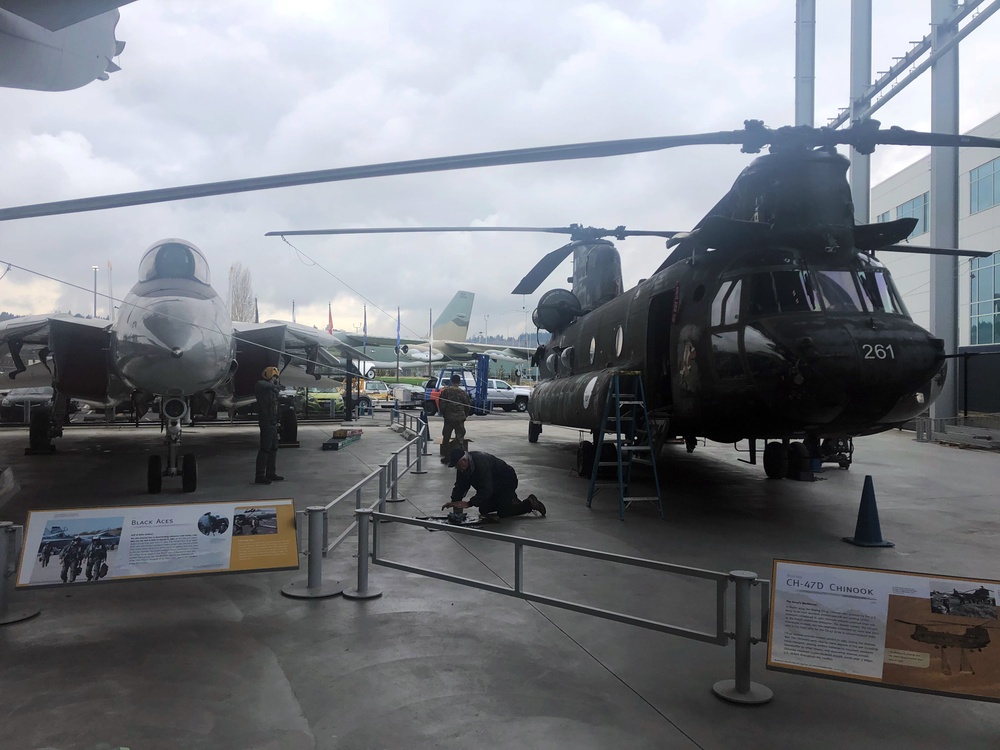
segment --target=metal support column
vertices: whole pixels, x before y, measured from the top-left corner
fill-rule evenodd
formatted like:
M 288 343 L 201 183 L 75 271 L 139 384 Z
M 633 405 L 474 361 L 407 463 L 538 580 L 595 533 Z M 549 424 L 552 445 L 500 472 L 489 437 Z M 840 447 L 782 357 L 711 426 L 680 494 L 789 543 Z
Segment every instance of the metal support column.
M 294 581 L 282 587 L 281 591 L 285 596 L 304 599 L 325 598 L 341 594 L 346 586 L 339 581 L 324 581 L 322 571 L 322 561 L 325 554 L 325 541 L 324 537 L 326 509 L 322 506 L 310 506 L 306 509 L 308 513 L 308 530 L 307 579 Z
M 852 124 L 867 116 L 870 101 L 864 95 L 871 85 L 872 47 L 872 0 L 851 0 L 850 79 L 850 117 Z M 855 219 L 858 224 L 865 224 L 870 222 L 870 156 L 852 151 L 850 155 L 851 163 L 849 180 L 855 209 Z
M 751 586 L 756 585 L 757 575 L 751 571 L 736 570 L 729 573 L 729 579 L 735 583 L 735 631 L 731 636 L 735 642 L 735 679 L 719 681 L 713 685 L 713 690 L 717 696 L 727 701 L 744 704 L 761 704 L 769 702 L 773 697 L 773 692 L 765 686 L 751 681 L 751 647 L 754 642 L 751 633 Z
M 11 611 L 10 604 L 14 592 L 17 563 L 23 541 L 23 527 L 17 526 L 8 521 L 0 521 L 0 626 L 28 620 L 40 614 L 40 609 L 20 607 Z
M 812 127 L 814 123 L 815 109 L 815 33 L 816 17 L 815 0 L 796 0 L 795 71 L 795 125 L 806 125 Z
M 931 149 L 930 232 L 930 245 L 936 247 L 958 247 L 958 149 L 953 147 L 935 147 Z M 955 354 L 958 349 L 958 257 L 932 255 L 930 263 L 930 331 L 944 341 L 945 354 Z M 932 67 L 931 98 L 931 130 L 937 133 L 959 134 L 959 59 L 957 45 L 936 59 Z M 944 23 L 953 13 L 953 0 L 931 0 L 932 54 L 947 44 L 956 35 L 956 25 Z M 950 372 L 940 395 L 931 406 L 931 417 L 937 419 L 954 418 L 958 409 L 958 372 Z

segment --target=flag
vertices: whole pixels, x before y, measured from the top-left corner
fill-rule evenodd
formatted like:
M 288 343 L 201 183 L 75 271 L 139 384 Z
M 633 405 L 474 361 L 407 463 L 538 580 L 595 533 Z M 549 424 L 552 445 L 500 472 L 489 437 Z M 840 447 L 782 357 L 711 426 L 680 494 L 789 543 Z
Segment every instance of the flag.
M 400 309 L 401 308 L 397 307 L 397 328 L 396 332 L 397 336 L 397 341 L 396 346 L 397 352 L 399 351 L 401 342 L 400 335 Z
M 366 348 L 367 336 L 367 323 L 366 304 L 363 308 L 363 352 Z
M 328 325 L 325 330 L 332 335 L 333 330 L 332 311 L 332 307 L 330 303 L 328 303 Z

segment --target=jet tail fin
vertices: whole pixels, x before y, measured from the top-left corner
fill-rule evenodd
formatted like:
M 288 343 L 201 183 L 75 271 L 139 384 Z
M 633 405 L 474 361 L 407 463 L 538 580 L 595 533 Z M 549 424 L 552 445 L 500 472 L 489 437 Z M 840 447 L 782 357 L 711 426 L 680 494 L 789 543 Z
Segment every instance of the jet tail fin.
M 433 341 L 447 341 L 464 342 L 467 337 L 475 294 L 471 292 L 465 291 L 458 291 L 432 326 Z

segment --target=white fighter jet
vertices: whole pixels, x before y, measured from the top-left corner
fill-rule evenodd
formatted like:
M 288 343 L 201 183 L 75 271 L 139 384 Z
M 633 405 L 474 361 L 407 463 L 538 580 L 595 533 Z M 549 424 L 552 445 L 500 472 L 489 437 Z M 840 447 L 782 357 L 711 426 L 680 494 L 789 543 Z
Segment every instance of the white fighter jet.
M 16 367 L 8 375 L 15 385 L 51 385 L 55 392 L 52 408 L 33 411 L 29 429 L 30 451 L 52 452 L 51 439 L 61 435 L 70 398 L 113 412 L 119 404 L 130 402 L 137 418 L 159 397 L 167 444 L 166 467 L 158 454 L 148 458 L 148 492 L 160 492 L 163 476 L 181 476 L 184 491 L 197 489 L 197 465 L 194 453 L 179 454 L 181 430 L 192 414 L 205 413 L 217 403 L 231 409 L 254 400 L 254 387 L 266 365 L 278 366 L 287 385 L 315 384 L 314 370 L 347 369 L 347 358 L 360 359 L 362 354 L 328 333 L 303 326 L 279 323 L 233 323 L 225 301 L 212 288 L 207 260 L 197 246 L 180 239 L 164 239 L 150 246 L 139 264 L 139 280 L 124 299 L 113 322 L 58 314 L 15 318 L 0 323 L 0 352 L 9 351 Z M 285 437 L 296 429 L 294 412 L 288 409 L 281 429 Z

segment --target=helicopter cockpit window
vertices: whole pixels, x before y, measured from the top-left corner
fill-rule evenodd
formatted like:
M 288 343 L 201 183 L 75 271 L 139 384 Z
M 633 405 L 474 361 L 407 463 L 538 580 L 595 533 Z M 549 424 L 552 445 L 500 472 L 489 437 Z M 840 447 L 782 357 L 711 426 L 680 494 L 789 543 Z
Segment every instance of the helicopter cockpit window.
M 732 325 L 737 323 L 739 319 L 742 279 L 724 281 L 713 301 L 712 314 L 712 326 Z
M 823 301 L 824 307 L 829 311 L 859 311 L 863 310 L 861 302 L 852 272 L 846 271 L 818 270 L 815 274 Z
M 210 285 L 210 276 L 207 262 L 198 250 L 192 246 L 181 242 L 170 241 L 154 246 L 147 251 L 140 263 L 139 270 L 139 282 L 168 278 L 189 279 Z
M 811 281 L 806 272 L 797 270 L 754 274 L 751 280 L 749 310 L 751 315 L 766 315 L 779 313 L 819 311 L 819 302 Z
M 884 272 L 876 270 L 866 270 L 858 273 L 858 277 L 868 305 L 874 311 L 907 315 L 906 310 L 890 279 Z

